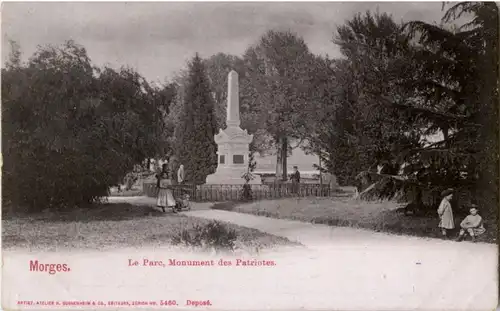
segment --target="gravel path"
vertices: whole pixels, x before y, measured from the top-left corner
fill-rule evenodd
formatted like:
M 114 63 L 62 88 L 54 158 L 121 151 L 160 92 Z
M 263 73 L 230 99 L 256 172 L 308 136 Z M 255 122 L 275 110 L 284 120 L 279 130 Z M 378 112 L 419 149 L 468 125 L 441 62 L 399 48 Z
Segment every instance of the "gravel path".
M 437 239 L 425 239 L 416 237 L 400 236 L 346 227 L 338 227 L 287 220 L 276 219 L 220 210 L 210 210 L 210 203 L 198 203 L 193 210 L 183 214 L 197 217 L 223 221 L 255 229 L 301 243 L 309 249 L 306 255 L 297 250 L 288 256 L 296 256 L 296 269 L 303 269 L 303 265 L 325 268 L 316 274 L 310 288 L 332 287 L 331 281 L 342 279 L 345 286 L 340 287 L 340 293 L 357 289 L 361 292 L 367 290 L 365 298 L 371 296 L 369 306 L 379 305 L 380 309 L 394 308 L 399 309 L 417 308 L 451 310 L 491 309 L 497 306 L 498 288 L 497 282 L 498 248 L 493 244 L 463 242 L 459 243 Z M 337 300 L 327 305 L 330 307 L 351 309 L 354 305 L 350 302 L 341 307 Z M 143 203 L 151 202 L 151 198 L 136 199 Z M 393 304 L 403 297 L 402 304 Z M 309 302 L 309 306 L 319 307 L 319 305 Z M 367 309 L 360 305 L 354 309 Z M 355 279 L 350 274 L 355 272 Z M 297 294 L 302 295 L 297 287 Z

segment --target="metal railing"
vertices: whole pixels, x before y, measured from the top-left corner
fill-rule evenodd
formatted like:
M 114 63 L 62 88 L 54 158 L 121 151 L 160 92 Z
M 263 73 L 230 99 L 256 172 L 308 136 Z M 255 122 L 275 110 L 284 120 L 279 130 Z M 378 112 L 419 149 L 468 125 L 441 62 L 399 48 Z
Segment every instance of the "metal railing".
M 296 184 L 284 183 L 282 184 L 276 183 L 274 184 L 251 185 L 251 200 L 256 200 L 273 199 L 291 197 L 328 197 L 340 194 L 335 189 L 331 189 L 329 185 L 313 184 Z M 213 202 L 246 200 L 242 197 L 243 185 L 215 184 L 217 185 L 178 185 L 172 186 L 174 197 L 179 197 L 185 194 L 189 194 L 191 201 L 204 202 L 210 201 Z M 156 197 L 158 193 L 158 189 L 155 183 L 143 183 L 143 189 L 144 195 L 151 197 Z

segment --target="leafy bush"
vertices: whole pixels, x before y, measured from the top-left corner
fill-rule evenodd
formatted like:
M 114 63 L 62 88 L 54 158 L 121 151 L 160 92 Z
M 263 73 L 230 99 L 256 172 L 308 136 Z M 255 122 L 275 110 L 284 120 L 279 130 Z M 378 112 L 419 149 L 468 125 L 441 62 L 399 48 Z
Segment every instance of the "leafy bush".
M 33 212 L 49 208 L 70 208 L 95 202 L 108 195 L 109 188 L 122 182 L 126 174 L 136 165 L 159 150 L 158 133 L 162 131 L 164 119 L 162 114 L 169 102 L 163 90 L 152 88 L 137 72 L 122 68 L 119 72 L 109 68 L 101 70 L 92 65 L 83 47 L 70 41 L 59 47 L 41 47 L 25 65 L 18 58 L 2 70 L 2 127 L 4 138 L 2 146 L 4 157 L 3 202 L 17 208 L 25 207 Z
M 217 251 L 229 250 L 230 251 L 234 250 L 237 237 L 236 231 L 228 228 L 220 222 L 216 221 L 213 221 L 203 226 L 197 225 L 190 229 L 184 229 L 177 235 L 172 238 L 172 244 L 205 249 L 213 249 Z

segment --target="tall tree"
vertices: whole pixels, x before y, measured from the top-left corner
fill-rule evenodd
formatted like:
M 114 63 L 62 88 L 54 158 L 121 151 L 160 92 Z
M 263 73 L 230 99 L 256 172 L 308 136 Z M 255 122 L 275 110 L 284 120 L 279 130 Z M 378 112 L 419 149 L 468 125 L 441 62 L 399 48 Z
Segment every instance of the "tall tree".
M 363 158 L 364 153 L 358 152 L 359 142 L 356 130 L 360 120 L 354 88 L 354 76 L 347 60 L 334 60 L 324 59 L 321 66 L 316 67 L 316 73 L 323 73 L 324 78 L 317 81 L 318 91 L 313 98 L 319 103 L 312 121 L 314 127 L 309 136 L 307 150 L 319 155 L 322 165 L 319 169 L 335 175 L 340 185 L 354 185 L 356 175 L 364 168 L 363 163 L 369 163 L 368 159 Z
M 498 199 L 498 115 L 496 103 L 498 96 L 498 6 L 493 3 L 475 3 L 465 2 L 455 4 L 444 14 L 442 27 L 418 21 L 407 23 L 402 30 L 408 30 L 408 38 L 412 44 L 404 44 L 405 56 L 395 58 L 388 70 L 381 71 L 382 65 L 377 59 L 359 58 L 372 64 L 362 78 L 375 83 L 366 83 L 362 96 L 372 102 L 379 102 L 396 111 L 395 116 L 415 129 L 414 134 L 432 135 L 441 132 L 443 139 L 431 143 L 424 139 L 418 144 L 401 144 L 393 153 L 397 155 L 396 162 L 405 166 L 401 175 L 396 169 L 389 174 L 364 171 L 364 175 L 375 176 L 379 179 L 371 188 L 376 196 L 392 196 L 399 190 L 406 193 L 415 186 L 423 191 L 422 198 L 433 205 L 443 188 L 453 187 L 460 193 L 459 205 L 474 200 L 480 201 L 491 216 L 496 217 L 496 203 Z M 450 27 L 449 23 L 468 14 L 470 21 L 459 27 Z M 377 81 L 390 81 L 389 88 L 381 88 Z M 391 131 L 399 127 L 391 126 L 387 128 Z M 373 40 L 373 36 L 365 36 L 369 40 Z
M 429 124 L 428 131 L 438 128 L 443 132 L 444 139 L 422 149 L 409 150 L 405 157 L 417 159 L 414 166 L 409 167 L 409 171 L 427 177 L 427 181 L 436 187 L 454 186 L 460 190 L 468 190 L 472 192 L 472 197 L 482 202 L 486 208 L 494 206 L 498 200 L 498 110 L 497 106 L 498 94 L 498 31 L 499 17 L 498 6 L 492 2 L 461 2 L 453 5 L 446 11 L 442 19 L 443 23 L 455 22 L 462 17 L 466 20 L 459 28 L 453 29 L 432 25 L 419 21 L 409 22 L 406 27 L 417 40 L 418 44 L 415 60 L 420 66 L 416 72 L 416 77 L 407 87 L 414 90 L 425 99 L 420 105 L 412 105 L 406 108 L 414 118 L 425 119 Z M 490 209 L 491 214 L 496 217 L 496 213 Z
M 246 87 L 247 100 L 260 120 L 261 127 L 273 137 L 275 146 L 278 150 L 277 155 L 277 177 L 283 180 L 287 180 L 287 157 L 289 153 L 290 138 L 302 138 L 306 131 L 307 125 L 306 119 L 302 117 L 304 112 L 308 110 L 308 94 L 310 77 L 309 70 L 314 58 L 303 39 L 291 32 L 268 31 L 260 39 L 257 44 L 246 51 L 244 56 L 246 68 L 248 75 L 248 83 Z
M 314 68 L 316 89 L 312 96 L 317 112 L 315 126 L 310 132 L 309 148 L 321 156 L 324 169 L 336 175 L 340 183 L 352 184 L 360 171 L 373 170 L 380 162 L 396 165 L 398 148 L 409 145 L 419 145 L 420 126 L 416 123 L 410 124 L 403 117 L 392 105 L 404 103 L 409 97 L 405 89 L 396 83 L 404 77 L 399 73 L 400 68 L 409 64 L 405 57 L 409 50 L 408 40 L 401 27 L 387 14 L 366 12 L 355 16 L 337 29 L 337 34 L 333 40 L 340 48 L 344 58 L 332 61 L 326 60 L 317 62 Z
M 405 79 L 405 75 L 411 75 L 411 65 L 406 56 L 411 51 L 408 36 L 402 31 L 402 27 L 395 22 L 391 16 L 385 13 L 378 13 L 374 14 L 367 12 L 363 14 L 359 14 L 338 29 L 338 36 L 334 41 L 339 45 L 342 52 L 346 57 L 353 74 L 358 113 L 361 120 L 358 124 L 359 128 L 356 134 L 362 148 L 358 151 L 366 154 L 367 158 L 371 158 L 372 164 L 365 163 L 365 169 L 378 162 L 392 162 L 396 160 L 397 149 L 408 144 L 418 145 L 420 126 L 415 123 L 410 125 L 392 105 L 404 105 L 411 97 L 409 92 L 404 88 L 400 86 L 398 82 Z
M 217 165 L 217 146 L 214 140 L 214 136 L 216 133 L 216 123 L 214 109 L 214 103 L 207 74 L 201 59 L 197 53 L 189 65 L 189 73 L 180 115 L 180 121 L 175 130 L 176 155 L 184 165 L 186 169 L 186 180 L 193 183 L 200 184 L 205 182 L 206 176 L 214 172 Z
M 149 124 L 152 128 L 151 132 L 150 132 L 156 143 L 150 147 L 152 147 L 148 154 L 148 163 L 151 158 L 167 158 L 172 152 L 172 144 L 171 139 L 174 133 L 175 128 L 170 121 L 169 117 L 171 109 L 175 102 L 177 91 L 177 85 L 174 83 L 167 83 L 160 86 L 150 86 L 147 91 L 151 103 L 155 110 L 150 116 L 151 120 Z

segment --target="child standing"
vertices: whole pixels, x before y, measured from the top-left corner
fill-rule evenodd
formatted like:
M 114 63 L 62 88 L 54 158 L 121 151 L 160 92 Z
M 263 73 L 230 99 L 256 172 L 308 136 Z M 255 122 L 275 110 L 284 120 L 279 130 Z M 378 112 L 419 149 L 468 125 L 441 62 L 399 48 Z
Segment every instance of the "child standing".
M 475 242 L 477 236 L 484 234 L 486 230 L 483 225 L 483 221 L 481 216 L 478 213 L 477 205 L 472 204 L 469 211 L 470 213 L 460 224 L 461 228 L 457 241 L 461 241 L 464 239 L 466 231 L 471 237 L 473 242 Z
M 437 211 L 440 219 L 439 225 L 438 225 L 441 230 L 443 237 L 447 237 L 447 231 L 455 228 L 453 213 L 452 207 L 450 202 L 453 197 L 453 189 L 449 189 L 442 192 L 442 196 L 443 198 L 441 202 Z

